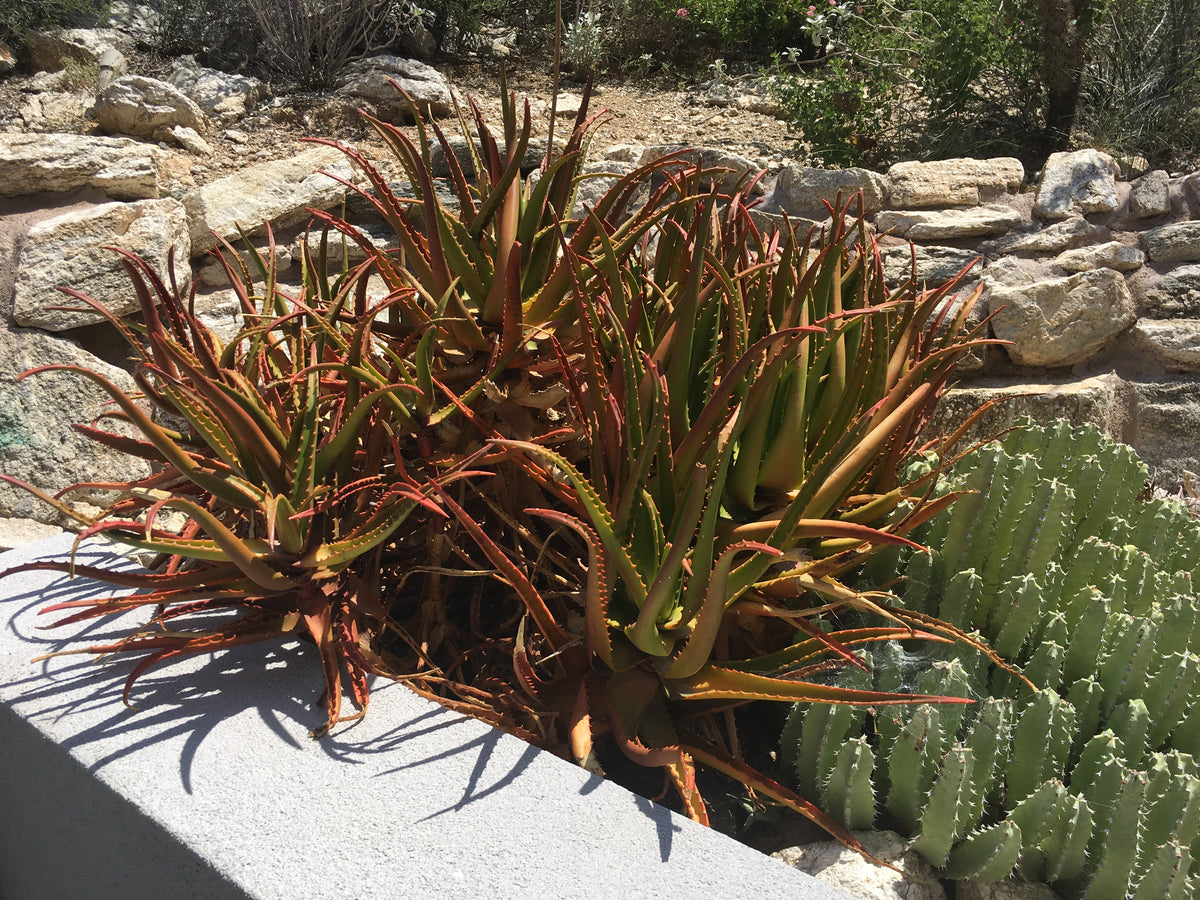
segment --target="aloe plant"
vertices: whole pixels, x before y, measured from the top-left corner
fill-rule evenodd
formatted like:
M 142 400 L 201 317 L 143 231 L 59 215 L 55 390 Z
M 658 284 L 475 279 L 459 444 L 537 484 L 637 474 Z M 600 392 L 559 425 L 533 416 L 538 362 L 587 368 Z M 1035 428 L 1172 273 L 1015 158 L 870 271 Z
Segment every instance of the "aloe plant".
M 342 677 L 365 708 L 368 672 L 399 678 L 419 692 L 597 769 L 609 742 L 635 762 L 663 769 L 693 819 L 708 820 L 695 767 L 714 767 L 855 842 L 831 817 L 743 762 L 731 707 L 761 699 L 879 707 L 922 702 L 961 707 L 962 696 L 831 686 L 814 677 L 839 664 L 861 665 L 855 650 L 897 638 L 943 643 L 971 638 L 931 616 L 881 608 L 874 594 L 838 580 L 886 546 L 914 546 L 907 535 L 958 496 L 930 497 L 937 472 L 902 469 L 956 361 L 979 342 L 964 324 L 975 294 L 952 316 L 945 291 L 884 290 L 879 254 L 862 221 L 848 231 L 840 208 L 828 233 L 760 232 L 750 216 L 749 184 L 728 192 L 719 172 L 670 157 L 629 174 L 578 219 L 570 219 L 591 120 L 582 112 L 564 153 L 530 181 L 519 177 L 531 126 L 510 97 L 498 141 L 473 106 L 476 183 L 470 184 L 448 151 L 456 209 L 441 200 L 432 177 L 424 122 L 417 143 L 387 123 L 367 118 L 407 174 L 413 196 L 401 197 L 369 159 L 347 150 L 368 178 L 360 192 L 396 234 L 396 250 L 383 249 L 336 215 L 314 214 L 323 227 L 361 244 L 368 259 L 334 277 L 326 238 L 304 261 L 304 284 L 292 293 L 279 285 L 273 252 L 226 266 L 244 307 L 245 328 L 225 346 L 196 319 L 187 300 L 133 257 L 125 260 L 142 305 L 144 330 L 108 315 L 138 352 L 139 399 L 109 388 L 119 411 L 144 437 L 131 440 L 88 425 L 90 437 L 160 465 L 152 478 L 113 486 L 125 496 L 95 518 L 44 497 L 82 525 L 82 538 L 102 533 L 160 555 L 147 573 L 79 572 L 145 592 L 55 607 L 65 624 L 136 608 L 151 610 L 149 622 L 127 641 L 77 651 L 143 653 L 126 686 L 161 659 L 298 634 L 318 645 L 325 670 L 325 732 L 340 719 Z M 825 615 L 847 607 L 885 613 L 878 621 L 846 629 Z M 143 412 L 145 400 L 181 423 L 174 431 Z M 201 614 L 218 609 L 234 613 L 215 626 Z M 181 512 L 183 524 L 168 528 L 161 511 Z M 383 300 L 371 301 L 375 276 L 387 287 Z M 34 565 L 72 572 L 69 561 Z M 627 209 L 644 187 L 650 200 Z
M 907 575 L 902 604 L 978 634 L 1021 671 L 1019 675 L 950 648 L 882 646 L 864 652 L 872 674 L 857 671 L 843 683 L 865 690 L 936 690 L 980 701 L 964 711 L 928 708 L 912 714 L 882 711 L 871 717 L 871 760 L 850 768 L 836 763 L 860 751 L 863 716 L 797 706 L 783 735 L 783 746 L 796 760 L 803 796 L 819 802 L 848 827 L 890 826 L 913 838 L 913 847 L 950 876 L 998 880 L 1011 873 L 1050 884 L 1072 896 L 1189 897 L 1197 884 L 1191 868 L 1200 831 L 1200 787 L 1194 758 L 1200 750 L 1200 732 L 1194 724 L 1200 631 L 1193 585 L 1200 558 L 1200 526 L 1178 503 L 1137 501 L 1147 472 L 1133 452 L 1104 438 L 1097 429 L 1058 423 L 1046 429 L 1029 425 L 963 459 L 942 481 L 941 490 L 968 491 L 944 518 L 931 521 L 913 535 L 933 549 L 871 562 L 877 576 L 896 564 Z M 847 807 L 844 797 L 871 796 L 878 804 Z

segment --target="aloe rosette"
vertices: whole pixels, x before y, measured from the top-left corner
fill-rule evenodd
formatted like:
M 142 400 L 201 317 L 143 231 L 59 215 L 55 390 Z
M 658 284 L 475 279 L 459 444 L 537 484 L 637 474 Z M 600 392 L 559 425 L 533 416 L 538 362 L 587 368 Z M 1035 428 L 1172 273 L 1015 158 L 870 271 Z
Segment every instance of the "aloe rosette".
M 298 634 L 316 643 L 324 664 L 326 730 L 339 720 L 342 677 L 365 707 L 368 672 L 401 678 L 415 690 L 598 769 L 609 745 L 636 762 L 665 770 L 692 818 L 707 821 L 695 767 L 712 766 L 854 842 L 833 818 L 743 761 L 731 708 L 757 700 L 882 707 L 928 703 L 950 711 L 966 701 L 942 692 L 829 685 L 830 667 L 860 665 L 864 648 L 901 638 L 977 644 L 962 629 L 923 612 L 884 606 L 875 591 L 849 587 L 844 575 L 886 547 L 914 547 L 909 534 L 956 499 L 931 493 L 938 473 L 903 468 L 957 360 L 980 342 L 965 320 L 977 295 L 952 308 L 949 290 L 918 292 L 914 278 L 889 291 L 866 225 L 845 226 L 843 207 L 823 235 L 760 231 L 750 215 L 749 183 L 726 191 L 723 173 L 671 156 L 627 175 L 581 216 L 571 219 L 592 119 L 582 111 L 564 152 L 533 179 L 520 175 L 531 126 L 510 97 L 498 140 L 473 106 L 473 184 L 440 131 L 418 119 L 418 139 L 368 117 L 407 177 L 412 196 L 398 195 L 381 168 L 347 148 L 367 179 L 359 193 L 395 232 L 395 249 L 382 248 L 342 218 L 314 212 L 327 231 L 319 253 L 304 255 L 304 285 L 294 292 L 279 285 L 273 252 L 228 267 L 246 324 L 227 346 L 204 328 L 185 299 L 132 256 L 125 259 L 142 305 L 144 328 L 107 316 L 137 350 L 139 398 L 102 382 L 140 439 L 85 425 L 90 437 L 156 464 L 154 476 L 110 487 L 125 495 L 99 516 L 83 516 L 57 498 L 45 498 L 80 524 L 82 538 L 103 534 L 155 554 L 148 573 L 78 572 L 145 591 L 112 600 L 71 602 L 60 625 L 137 608 L 151 610 L 150 622 L 125 641 L 78 652 L 142 652 L 125 692 L 148 667 L 175 656 Z M 444 202 L 432 177 L 428 130 L 446 148 L 456 206 Z M 331 276 L 328 233 L 360 244 L 367 261 Z M 837 618 L 849 608 L 881 619 L 848 628 Z M 200 613 L 233 611 L 216 625 Z M 37 566 L 71 572 L 69 561 Z

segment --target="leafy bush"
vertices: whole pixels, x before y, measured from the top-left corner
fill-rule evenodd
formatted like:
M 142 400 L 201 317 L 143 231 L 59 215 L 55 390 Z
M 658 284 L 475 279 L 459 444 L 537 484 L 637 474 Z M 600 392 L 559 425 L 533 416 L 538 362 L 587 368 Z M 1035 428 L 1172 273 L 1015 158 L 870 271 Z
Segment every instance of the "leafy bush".
M 446 203 L 432 182 L 428 127 L 418 120 L 419 138 L 367 117 L 404 171 L 413 196 L 401 199 L 369 159 L 346 149 L 368 181 L 358 192 L 391 227 L 396 249 L 384 249 L 336 215 L 317 217 L 365 252 L 366 261 L 333 278 L 327 242 L 305 261 L 303 288 L 293 295 L 278 286 L 272 254 L 252 257 L 257 274 L 226 265 L 245 312 L 245 329 L 225 346 L 194 317 L 185 298 L 136 259 L 125 259 L 146 320 L 144 338 L 110 315 L 139 354 L 135 377 L 147 400 L 184 424 L 169 430 L 100 376 L 74 369 L 105 386 L 140 440 L 84 425 L 92 439 L 159 464 L 154 476 L 118 486 L 125 498 L 93 518 L 30 488 L 80 524 L 84 538 L 100 533 L 161 555 L 151 573 L 79 572 L 144 592 L 57 605 L 65 624 L 145 607 L 151 622 L 124 641 L 75 652 L 146 654 L 130 673 L 125 696 L 146 668 L 177 655 L 296 635 L 318 646 L 325 674 L 323 734 L 341 718 L 341 681 L 365 708 L 368 672 L 398 678 L 447 706 L 478 716 L 597 770 L 614 752 L 666 772 L 692 818 L 708 821 L 695 779 L 697 763 L 722 771 L 853 841 L 831 819 L 743 762 L 730 707 L 760 699 L 886 705 L 961 699 L 832 688 L 807 679 L 864 643 L 951 633 L 928 616 L 914 626 L 901 609 L 884 625 L 826 632 L 810 621 L 826 610 L 875 602 L 836 580 L 947 506 L 952 497 L 927 502 L 932 474 L 902 470 L 957 360 L 978 344 L 964 326 L 975 296 L 949 313 L 946 289 L 922 293 L 912 280 L 889 292 L 880 257 L 861 220 L 847 230 L 842 208 L 822 236 L 760 232 L 748 210 L 749 185 L 722 193 L 723 170 L 705 170 L 676 155 L 624 176 L 579 218 L 571 219 L 592 122 L 582 112 L 561 156 L 547 161 L 537 180 L 520 177 L 531 125 L 509 100 L 498 140 L 473 105 L 473 185 L 442 136 L 456 203 Z M 31 565 L 70 573 L 69 561 Z
M 1147 472 L 1132 451 L 1103 438 L 1095 428 L 1076 429 L 1062 421 L 1052 428 L 1027 427 L 961 461 L 945 478 L 940 489 L 972 491 L 947 515 L 915 533 L 933 552 L 905 555 L 903 605 L 983 636 L 1007 664 L 947 647 L 887 645 L 866 651 L 871 673 L 847 669 L 837 683 L 866 690 L 933 689 L 978 700 L 973 708 L 923 708 L 913 713 L 881 710 L 865 720 L 851 709 L 796 708 L 783 737 L 785 752 L 796 761 L 803 792 L 848 827 L 867 828 L 877 821 L 915 839 L 912 847 L 951 876 L 1000 880 L 1014 870 L 1029 880 L 1049 882 L 1068 896 L 1189 897 L 1198 880 L 1191 874 L 1200 836 L 1200 738 L 1195 715 L 1200 631 L 1194 584 L 1200 569 L 1200 526 L 1180 504 L 1136 501 Z M 894 561 L 878 559 L 876 574 L 891 573 Z
M 812 6 L 807 28 L 812 46 L 824 64 L 805 77 L 785 69 L 779 90 L 787 118 L 803 132 L 812 159 L 830 164 L 877 164 L 907 158 L 945 157 L 962 153 L 1013 152 L 1010 144 L 1023 140 L 1034 125 L 1038 43 L 1031 12 L 1019 1 L 954 3 L 950 0 L 913 0 L 900 6 L 889 4 Z M 798 63 L 803 53 L 795 48 L 776 57 L 780 66 Z

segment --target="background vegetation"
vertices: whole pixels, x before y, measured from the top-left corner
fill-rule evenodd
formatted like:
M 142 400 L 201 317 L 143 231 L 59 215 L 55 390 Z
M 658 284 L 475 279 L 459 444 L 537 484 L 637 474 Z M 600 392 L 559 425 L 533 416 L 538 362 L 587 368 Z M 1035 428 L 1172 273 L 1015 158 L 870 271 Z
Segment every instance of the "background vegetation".
M 570 0 L 563 4 L 563 67 L 581 77 L 595 71 L 612 77 L 665 78 L 673 84 L 703 80 L 718 59 L 731 70 L 771 74 L 783 115 L 801 135 L 803 155 L 814 164 L 884 166 L 898 160 L 1005 154 L 1017 156 L 1033 168 L 1051 151 L 1084 145 L 1144 158 L 1153 166 L 1184 170 L 1200 163 L 1200 0 L 813 0 L 773 0 Z M 368 52 L 399 49 L 404 36 L 419 28 L 432 34 L 442 56 L 460 56 L 477 50 L 488 28 L 510 35 L 525 58 L 548 60 L 555 41 L 555 4 L 546 0 L 344 0 L 314 8 L 314 0 L 160 0 L 156 50 L 167 56 L 193 52 L 204 64 L 320 87 L 333 83 L 344 63 Z M 103 19 L 108 0 L 0 0 L 0 40 L 17 44 L 30 28 L 91 23 Z

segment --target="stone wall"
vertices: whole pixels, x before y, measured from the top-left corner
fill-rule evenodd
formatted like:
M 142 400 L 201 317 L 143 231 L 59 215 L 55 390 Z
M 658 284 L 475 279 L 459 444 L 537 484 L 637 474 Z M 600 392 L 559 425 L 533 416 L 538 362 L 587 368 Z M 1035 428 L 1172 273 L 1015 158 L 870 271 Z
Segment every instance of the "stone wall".
M 763 203 L 764 214 L 815 212 L 820 199 L 863 188 L 888 271 L 896 278 L 915 264 L 918 277 L 931 285 L 942 283 L 970 264 L 962 290 L 983 286 L 979 315 L 990 315 L 990 335 L 1005 342 L 971 359 L 946 397 L 935 426 L 947 431 L 988 400 L 1009 397 L 980 420 L 974 435 L 993 434 L 1025 415 L 1096 423 L 1110 435 L 1135 447 L 1163 484 L 1178 482 L 1185 471 L 1200 472 L 1200 173 L 1171 175 L 1164 171 L 1123 171 L 1114 158 L 1091 149 L 1052 155 L 1041 173 L 1025 173 L 1017 160 L 1008 158 L 899 163 L 884 174 L 852 169 L 834 172 L 797 168 L 784 171 Z

